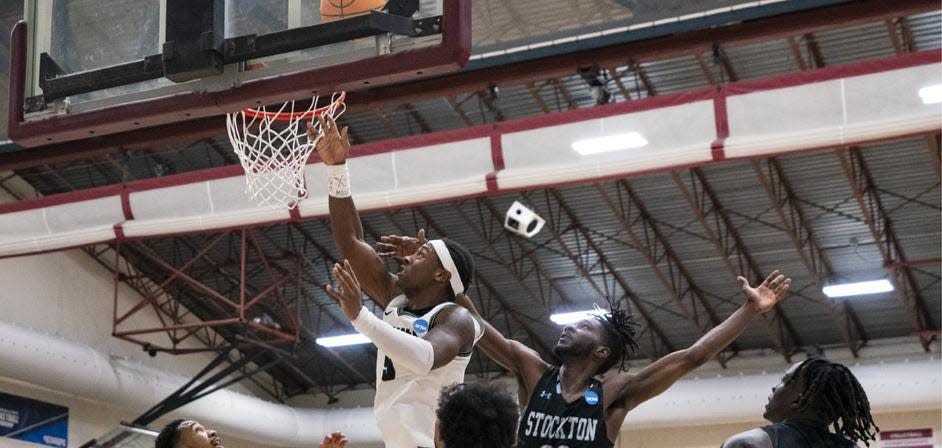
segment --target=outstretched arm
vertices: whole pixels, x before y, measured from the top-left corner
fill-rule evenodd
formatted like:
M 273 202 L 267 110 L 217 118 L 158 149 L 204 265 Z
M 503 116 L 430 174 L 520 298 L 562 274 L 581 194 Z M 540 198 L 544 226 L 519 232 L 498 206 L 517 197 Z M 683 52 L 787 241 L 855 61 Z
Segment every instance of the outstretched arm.
M 465 308 L 478 318 L 484 328 L 484 333 L 477 345 L 487 356 L 506 369 L 523 379 L 529 392 L 549 365 L 542 359 L 536 351 L 515 340 L 509 339 L 505 337 L 479 314 L 469 297 L 460 293 L 456 299 L 457 304 Z
M 330 225 L 334 239 L 343 257 L 349 261 L 361 282 L 363 290 L 384 308 L 397 292 L 395 285 L 395 276 L 388 272 L 383 262 L 370 245 L 364 242 L 362 224 L 350 193 L 349 176 L 346 170 L 346 161 L 350 146 L 346 127 L 339 131 L 335 122 L 331 117 L 318 116 L 323 135 L 318 141 L 317 132 L 311 124 L 308 125 L 308 138 L 317 142 L 316 147 L 319 156 L 328 168 L 328 184 Z
M 611 389 L 615 392 L 614 401 L 619 403 L 625 412 L 662 393 L 683 376 L 702 365 L 714 357 L 737 338 L 755 316 L 769 311 L 786 294 L 791 281 L 776 270 L 757 288 L 751 288 L 745 278 L 737 277 L 743 292 L 749 300 L 728 318 L 710 331 L 689 348 L 674 352 L 656 361 L 634 376 L 620 375 L 612 380 Z

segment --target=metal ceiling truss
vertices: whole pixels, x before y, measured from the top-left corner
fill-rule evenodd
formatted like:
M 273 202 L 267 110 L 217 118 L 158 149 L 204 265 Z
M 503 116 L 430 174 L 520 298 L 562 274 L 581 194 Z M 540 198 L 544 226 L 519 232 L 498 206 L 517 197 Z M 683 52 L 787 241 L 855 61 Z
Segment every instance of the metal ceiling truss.
M 246 262 L 248 230 L 241 230 L 240 273 L 237 297 L 229 297 L 223 292 L 187 274 L 187 270 L 199 260 L 206 262 L 206 255 L 228 232 L 214 238 L 184 264 L 178 268 L 165 261 L 158 253 L 143 242 L 118 242 L 117 249 L 118 255 L 124 259 L 136 260 L 141 258 L 163 269 L 170 276 L 162 283 L 164 287 L 171 282 L 181 282 L 205 299 L 202 303 L 214 309 L 215 315 L 222 317 L 208 321 L 174 324 L 165 323 L 161 327 L 141 328 L 119 328 L 123 322 L 142 308 L 136 305 L 130 313 L 114 316 L 113 336 L 144 346 L 148 345 L 149 349 L 176 354 L 181 348 L 178 343 L 191 333 L 201 328 L 227 326 L 233 329 L 240 327 L 238 333 L 244 333 L 248 338 L 275 345 L 293 343 L 298 339 L 299 324 L 297 314 L 273 293 L 291 279 L 296 281 L 300 274 L 298 270 L 287 275 L 272 278 L 269 284 L 250 297 L 247 292 Z M 267 307 L 269 311 L 277 310 L 279 315 L 287 318 L 288 331 L 282 331 L 280 323 L 262 324 L 262 310 L 254 307 L 265 298 L 268 304 L 278 307 Z M 145 341 L 134 337 L 140 334 L 172 333 L 169 346 Z M 154 300 L 150 297 L 143 297 L 140 302 Z M 115 294 L 116 308 L 118 298 Z M 115 282 L 119 281 L 116 275 Z
M 191 255 L 180 267 L 176 267 L 142 242 L 130 242 L 118 247 L 121 260 L 160 269 L 146 274 L 153 279 L 165 278 L 163 288 L 142 289 L 143 299 L 120 317 L 115 309 L 114 336 L 139 344 L 152 352 L 187 353 L 198 351 L 215 351 L 226 342 L 242 350 L 264 350 L 269 358 L 291 357 L 292 361 L 280 363 L 278 370 L 288 371 L 277 376 L 283 383 L 285 373 L 301 385 L 302 389 L 282 387 L 281 396 L 302 392 L 309 387 L 315 387 L 330 397 L 334 396 L 333 387 L 313 379 L 294 365 L 301 360 L 295 350 L 299 347 L 321 359 L 325 351 L 339 359 L 333 351 L 316 349 L 311 339 L 297 345 L 302 325 L 299 318 L 300 302 L 304 297 L 286 298 L 283 288 L 292 283 L 298 295 L 302 293 L 301 283 L 303 272 L 301 258 L 290 253 L 284 259 L 292 261 L 290 269 L 270 262 L 258 243 L 253 230 L 243 229 L 218 235 L 200 247 L 189 246 Z M 118 328 L 121 323 L 147 307 L 141 304 L 152 302 L 155 291 L 163 291 L 164 301 L 157 306 L 169 319 L 161 318 L 162 326 L 154 328 Z M 238 274 L 232 274 L 227 268 L 210 258 L 209 253 L 226 237 L 231 240 L 238 233 Z M 183 341 L 195 334 L 212 335 L 207 349 L 188 349 L 180 346 Z M 137 335 L 165 333 L 170 344 L 160 344 L 142 339 Z M 209 267 L 203 273 L 202 280 L 190 275 L 193 268 L 198 266 Z M 254 256 L 257 275 L 246 269 L 250 252 Z M 183 323 L 183 317 L 194 312 L 199 322 Z M 343 363 L 344 367 L 358 375 L 358 370 Z M 171 258 L 181 260 L 183 253 L 174 253 Z M 176 238 L 174 242 L 190 243 L 186 238 Z M 178 244 L 173 244 L 174 250 L 182 251 Z M 220 289 L 220 283 L 228 285 L 224 291 Z M 283 346 L 288 346 L 293 352 L 284 351 Z M 259 284 L 260 276 L 268 279 Z
M 859 351 L 868 338 L 852 307 L 845 300 L 832 300 L 824 296 L 821 290 L 828 280 L 835 276 L 827 255 L 821 247 L 809 222 L 806 218 L 800 206 L 801 201 L 794 192 L 786 177 L 779 161 L 775 158 L 770 158 L 765 161 L 753 160 L 751 164 L 763 188 L 767 194 L 771 205 L 778 217 L 815 286 L 809 296 L 828 311 L 836 325 L 842 338 L 855 358 L 859 356 Z M 805 288 L 794 288 L 799 292 Z
M 130 263 L 118 256 L 112 244 L 86 247 L 83 251 L 121 280 L 119 281 L 143 297 L 150 297 L 156 299 L 145 301 L 153 310 L 158 319 L 164 322 L 168 320 L 175 324 L 180 323 L 193 314 L 174 299 L 168 291 L 159 289 L 149 276 L 143 273 Z M 228 349 L 228 345 L 221 336 L 210 328 L 196 329 L 188 336 L 179 339 L 179 343 L 191 336 L 197 340 L 194 344 L 212 348 L 217 352 L 227 354 L 228 362 L 235 363 L 240 358 Z M 254 375 L 249 375 L 249 366 L 239 366 L 239 371 L 257 387 L 279 402 L 284 402 L 286 395 L 280 383 L 270 376 Z M 173 337 L 172 332 L 166 331 L 168 339 Z M 208 350 L 197 349 L 196 353 Z M 177 321 L 171 320 L 177 315 Z
M 650 215 L 644 203 L 631 187 L 628 181 L 623 179 L 608 184 L 615 190 L 614 195 L 609 194 L 604 184 L 596 184 L 595 188 L 613 214 L 617 218 L 636 251 L 642 256 L 666 291 L 668 296 L 684 317 L 701 335 L 705 335 L 710 329 L 722 322 L 703 290 L 698 286 Z M 726 361 L 740 351 L 734 342 L 716 357 L 724 368 Z
M 924 350 L 929 351 L 932 340 L 939 336 L 938 327 L 933 323 L 926 303 L 894 229 L 892 220 L 884 207 L 870 171 L 859 148 L 838 149 L 835 154 L 838 158 L 860 208 L 862 215 L 881 254 L 884 266 L 888 271 L 895 290 L 895 294 L 903 308 L 915 335 L 919 338 Z
M 740 275 L 745 277 L 753 284 L 763 281 L 765 273 L 758 265 L 750 254 L 739 233 L 717 196 L 701 168 L 693 168 L 685 172 L 673 171 L 672 178 L 698 221 L 704 230 L 706 237 L 715 248 L 732 279 Z M 802 343 L 790 320 L 782 308 L 778 306 L 761 317 L 768 323 L 765 327 L 773 347 L 782 354 L 787 362 L 791 362 L 791 357 Z M 793 291 L 793 295 L 800 294 Z
M 564 201 L 561 194 L 556 189 L 547 189 L 541 191 L 545 207 L 546 228 L 568 259 L 573 263 L 584 280 L 595 290 L 598 299 L 609 298 L 624 301 L 640 315 L 644 326 L 643 332 L 639 335 L 639 339 L 647 332 L 650 348 L 644 344 L 639 345 L 644 355 L 652 361 L 675 350 L 674 346 L 652 318 L 643 301 L 629 286 L 627 282 L 622 276 L 601 249 L 591 235 Z M 533 203 L 532 197 L 537 193 L 523 192 L 522 196 L 526 202 Z M 564 235 L 570 237 L 576 246 L 576 251 L 571 248 Z M 621 288 L 621 295 L 616 292 L 615 285 Z M 601 269 L 597 275 L 592 271 L 597 267 Z
M 312 248 L 316 253 L 313 259 L 322 261 L 325 274 L 331 272 L 331 266 L 339 261 L 323 246 L 319 243 L 301 223 L 293 221 L 288 224 L 288 229 L 285 246 L 293 250 L 282 248 L 267 232 L 259 232 L 276 250 L 289 254 L 298 253 L 297 259 L 310 269 L 301 268 L 303 279 L 320 289 L 327 285 L 331 279 L 320 280 L 315 276 L 317 265 L 312 262 L 307 248 Z M 329 310 L 340 308 L 334 306 L 331 299 L 331 306 L 326 306 L 318 301 L 315 295 L 307 290 L 303 283 L 298 285 L 298 294 L 300 298 L 306 298 L 308 303 L 314 304 L 318 313 L 318 321 L 313 324 L 304 321 L 302 314 L 301 335 L 305 347 L 320 354 L 325 353 L 342 367 L 350 375 L 345 382 L 351 387 L 356 383 L 350 378 L 356 378 L 362 383 L 375 388 L 375 383 L 362 374 L 362 372 L 341 356 L 333 348 L 316 345 L 316 337 L 325 331 L 319 317 L 328 316 L 336 327 L 349 328 L 349 323 Z M 368 357 L 376 356 L 372 344 L 367 344 L 364 349 Z M 301 235 L 302 243 L 299 251 L 295 249 L 296 241 L 296 235 Z M 314 387 L 318 384 L 312 380 L 306 379 L 309 385 Z M 375 302 L 369 301 L 374 311 L 376 307 Z

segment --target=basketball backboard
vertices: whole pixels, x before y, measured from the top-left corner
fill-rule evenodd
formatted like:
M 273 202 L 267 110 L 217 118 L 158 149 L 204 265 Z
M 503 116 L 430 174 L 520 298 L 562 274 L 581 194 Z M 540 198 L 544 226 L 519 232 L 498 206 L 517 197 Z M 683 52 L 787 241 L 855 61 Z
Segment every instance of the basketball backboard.
M 24 104 L 23 114 L 11 119 L 10 137 L 22 146 L 44 145 L 213 116 L 251 106 L 330 93 L 339 90 L 357 90 L 457 70 L 467 61 L 470 51 L 470 0 L 401 0 L 388 2 L 401 10 L 332 19 L 321 14 L 339 4 L 345 10 L 377 0 L 313 0 L 203 0 L 185 3 L 178 0 L 115 0 L 106 7 L 94 0 L 34 0 L 25 2 L 25 30 L 14 31 L 12 46 L 25 43 L 18 65 L 16 47 L 11 68 L 11 105 Z M 179 22 L 193 19 L 183 16 L 199 3 L 211 9 L 216 24 L 223 23 L 223 31 L 198 44 L 217 49 L 218 73 L 172 77 L 169 69 L 181 52 L 167 36 Z M 16 102 L 17 86 L 12 81 L 22 82 L 22 102 Z M 401 12 L 416 10 L 407 18 Z

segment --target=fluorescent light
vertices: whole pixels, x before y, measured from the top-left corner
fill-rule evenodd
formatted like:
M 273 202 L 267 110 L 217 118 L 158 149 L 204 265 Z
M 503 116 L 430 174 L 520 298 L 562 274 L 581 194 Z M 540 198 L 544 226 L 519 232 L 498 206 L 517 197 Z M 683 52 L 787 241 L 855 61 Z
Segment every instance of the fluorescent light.
M 316 341 L 317 344 L 325 347 L 337 347 L 370 343 L 371 341 L 364 336 L 358 333 L 350 334 L 336 336 L 317 338 Z
M 649 143 L 642 135 L 636 132 L 630 132 L 630 133 L 614 135 L 603 137 L 581 140 L 573 142 L 571 146 L 573 150 L 583 156 L 638 148 L 645 146 Z
M 604 310 L 592 309 L 594 310 L 579 311 L 575 312 L 561 313 L 554 314 L 550 316 L 550 319 L 557 324 L 561 325 L 565 325 L 577 322 L 590 317 L 604 314 Z
M 823 293 L 829 297 L 841 297 L 861 295 L 872 294 L 893 291 L 893 286 L 887 279 L 850 283 L 831 285 L 823 287 Z
M 929 86 L 919 89 L 918 93 L 922 100 L 923 104 L 931 104 L 942 103 L 942 84 L 937 84 L 935 85 Z

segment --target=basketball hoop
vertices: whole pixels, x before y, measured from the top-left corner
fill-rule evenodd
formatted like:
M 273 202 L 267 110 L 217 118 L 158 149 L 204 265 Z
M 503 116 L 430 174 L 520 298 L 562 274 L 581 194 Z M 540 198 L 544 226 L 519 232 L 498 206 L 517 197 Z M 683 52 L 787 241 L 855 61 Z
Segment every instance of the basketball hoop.
M 317 108 L 319 96 L 314 96 L 306 110 L 298 111 L 295 101 L 286 102 L 274 112 L 267 110 L 264 106 L 257 109 L 247 109 L 227 114 L 227 126 L 229 138 L 245 172 L 246 189 L 258 204 L 264 206 L 282 206 L 292 210 L 307 194 L 304 178 L 304 169 L 307 161 L 324 132 L 316 118 L 320 116 L 339 117 L 345 110 L 345 92 L 332 94 L 330 104 Z M 311 141 L 307 135 L 307 122 L 312 123 L 317 131 L 317 138 Z

